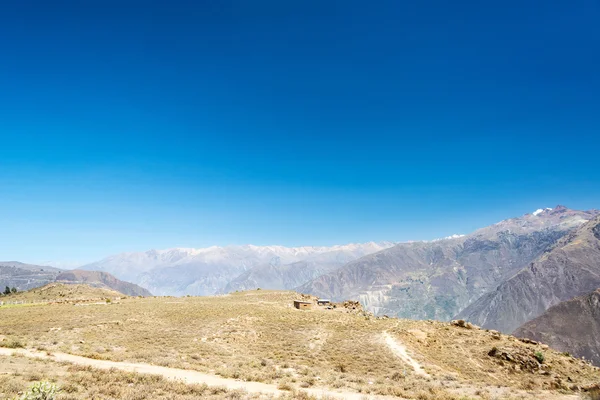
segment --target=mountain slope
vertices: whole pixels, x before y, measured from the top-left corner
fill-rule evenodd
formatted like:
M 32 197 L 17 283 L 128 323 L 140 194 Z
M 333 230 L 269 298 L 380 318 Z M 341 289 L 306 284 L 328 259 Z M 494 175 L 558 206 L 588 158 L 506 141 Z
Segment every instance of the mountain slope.
M 11 295 L 7 300 L 12 301 L 22 301 L 30 302 L 39 301 L 61 301 L 84 300 L 114 298 L 123 296 L 123 293 L 104 287 L 96 287 L 85 284 L 80 284 L 60 283 L 54 282 L 43 286 L 20 292 Z
M 562 302 L 549 308 L 543 314 L 519 327 L 514 333 L 515 336 L 528 338 L 545 343 L 558 350 L 568 352 L 578 357 L 583 357 L 592 361 L 595 365 L 600 366 L 600 288 L 591 293 Z
M 561 205 L 553 209 L 538 210 L 534 213 L 503 221 L 465 236 L 427 242 L 402 243 L 391 248 L 361 258 L 299 287 L 299 291 L 341 300 L 346 298 L 359 299 L 364 306 L 372 312 L 408 318 L 448 320 L 479 298 L 513 275 L 540 256 L 559 239 L 598 214 L 598 210 L 584 211 L 569 210 Z
M 550 307 L 563 301 L 592 292 L 600 286 L 600 217 L 596 217 L 559 241 L 552 249 L 491 292 L 479 299 L 458 315 L 460 317 L 487 328 L 511 332 L 527 321 L 540 315 Z
M 259 265 L 248 270 L 228 283 L 222 292 L 227 293 L 239 290 L 249 290 L 259 288 L 278 289 L 291 289 L 299 286 L 321 275 L 334 270 L 351 261 L 366 255 L 391 247 L 393 244 L 388 242 L 378 243 L 371 242 L 359 245 L 336 246 L 330 251 L 312 256 L 305 260 L 283 265 L 276 262 Z
M 20 262 L 10 261 L 12 262 L 0 262 L 0 286 L 3 290 L 5 286 L 14 287 L 18 288 L 20 290 L 26 290 L 44 285 L 50 282 L 53 282 L 57 275 L 63 272 L 59 269 L 47 266 L 42 266 L 22 263 Z
M 134 282 L 158 295 L 207 295 L 223 292 L 229 283 L 239 277 L 237 286 L 231 286 L 230 290 L 251 287 L 255 284 L 268 288 L 268 280 L 239 276 L 254 268 L 275 268 L 311 259 L 316 260 L 316 256 L 332 253 L 332 259 L 340 259 L 339 265 L 346 261 L 392 245 L 366 243 L 327 247 L 304 247 L 290 248 L 282 246 L 257 246 L 249 245 L 220 247 L 216 246 L 200 249 L 180 249 L 152 250 L 141 253 L 122 253 L 82 267 L 82 269 L 106 271 L 113 274 L 119 278 Z M 292 279 L 299 281 L 302 275 L 300 274 Z M 326 267 L 316 266 L 315 271 Z M 308 280 L 314 275 L 308 274 Z M 280 273 L 285 274 L 285 269 Z
M 46 285 L 50 283 L 57 282 L 69 284 L 85 284 L 100 288 L 111 289 L 127 295 L 138 296 L 151 296 L 150 292 L 134 284 L 122 281 L 107 273 L 94 271 L 84 271 L 78 270 L 66 271 L 51 267 L 27 264 L 16 262 L 0 262 L 0 287 L 4 288 L 6 286 L 15 287 L 20 291 L 24 291 Z
M 65 271 L 56 276 L 55 282 L 74 284 L 84 284 L 100 288 L 108 288 L 129 296 L 152 296 L 152 294 L 147 290 L 135 284 L 119 280 L 112 275 L 105 272 L 77 270 L 72 270 L 70 271 Z

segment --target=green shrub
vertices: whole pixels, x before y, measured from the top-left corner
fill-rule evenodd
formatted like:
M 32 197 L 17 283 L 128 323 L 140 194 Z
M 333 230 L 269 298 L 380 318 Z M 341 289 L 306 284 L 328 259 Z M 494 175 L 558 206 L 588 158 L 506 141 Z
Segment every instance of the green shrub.
M 535 357 L 538 361 L 540 363 L 544 363 L 545 357 L 543 353 L 539 351 L 535 353 Z
M 12 339 L 12 340 L 6 342 L 2 342 L 0 343 L 0 347 L 11 348 L 11 349 L 24 348 L 25 346 L 23 343 L 16 339 Z
M 24 394 L 17 398 L 19 400 L 55 400 L 56 396 L 60 389 L 56 384 L 46 381 L 42 381 L 33 384 Z

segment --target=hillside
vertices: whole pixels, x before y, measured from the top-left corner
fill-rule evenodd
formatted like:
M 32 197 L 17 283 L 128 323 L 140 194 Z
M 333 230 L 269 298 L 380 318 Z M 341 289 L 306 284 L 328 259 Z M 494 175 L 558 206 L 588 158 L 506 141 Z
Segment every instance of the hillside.
M 25 291 L 30 289 L 40 287 L 55 282 L 59 282 L 67 284 L 84 284 L 117 291 L 123 294 L 133 296 L 152 296 L 150 292 L 134 284 L 120 280 L 109 274 L 104 272 L 75 270 L 67 271 L 51 267 L 34 265 L 17 262 L 0 262 L 0 287 L 4 288 L 5 286 L 14 287 L 21 291 Z
M 408 318 L 448 320 L 538 258 L 561 238 L 594 217 L 600 214 L 599 210 L 583 211 L 570 210 L 560 205 L 552 209 L 545 209 L 517 218 L 509 219 L 476 231 L 469 235 L 427 242 L 402 243 L 388 249 L 363 257 L 327 274 L 321 276 L 299 287 L 299 291 L 339 300 L 346 298 L 358 299 L 369 310 L 379 315 L 385 314 Z
M 147 290 L 137 285 L 128 282 L 122 281 L 105 272 L 76 270 L 62 272 L 56 276 L 55 281 L 65 283 L 79 283 L 104 288 L 108 288 L 129 296 L 151 296 L 152 294 Z
M 582 361 L 562 354 L 539 344 L 524 343 L 512 337 L 457 323 L 376 318 L 356 308 L 341 306 L 331 310 L 313 305 L 312 310 L 297 310 L 291 306 L 295 299 L 314 300 L 294 293 L 257 290 L 216 297 L 154 298 L 126 298 L 116 304 L 75 307 L 65 304 L 54 304 L 50 314 L 47 305 L 2 309 L 0 346 L 11 347 L 0 355 L 0 364 L 15 351 L 21 355 L 27 355 L 19 346 L 29 349 L 43 349 L 43 362 L 53 364 L 53 359 L 102 366 L 107 369 L 121 364 L 101 364 L 108 361 L 125 362 L 124 367 L 170 374 L 173 379 L 189 370 L 201 373 L 199 379 L 218 386 L 239 385 L 250 390 L 295 393 L 291 398 L 302 399 L 315 398 L 298 392 L 304 390 L 316 397 L 326 393 L 331 398 L 363 399 L 418 398 L 422 400 L 496 399 L 568 399 L 598 379 L 599 370 Z M 122 381 L 111 368 L 110 381 L 95 380 L 89 375 L 87 387 L 69 393 L 69 398 L 80 399 L 89 397 L 89 388 L 101 390 L 105 399 L 125 398 L 129 386 L 142 380 L 129 372 L 128 384 L 110 384 Z M 71 383 L 76 386 L 81 371 L 95 371 L 89 367 L 74 367 L 53 376 L 55 367 L 37 368 L 37 380 L 51 376 L 66 387 Z M 0 392 L 11 398 L 21 387 L 8 384 L 24 374 L 16 368 L 15 376 L 4 381 L 0 376 Z M 161 381 L 147 378 L 146 385 L 154 385 Z M 163 368 L 151 370 L 147 364 Z M 30 356 L 41 354 L 31 350 Z M 69 358 L 69 354 L 85 358 Z
M 53 267 L 28 264 L 12 261 L 14 262 L 0 262 L 0 287 L 3 288 L 6 286 L 18 288 L 20 290 L 26 290 L 44 285 L 55 280 L 56 276 L 62 272 L 61 270 Z
M 540 315 L 550 307 L 566 300 L 590 293 L 600 286 L 600 217 L 596 217 L 562 239 L 542 256 L 492 291 L 479 299 L 463 311 L 459 316 L 481 326 L 510 333 L 526 322 Z
M 110 289 L 95 287 L 89 285 L 81 284 L 50 283 L 46 285 L 3 297 L 2 300 L 8 302 L 14 302 L 23 301 L 27 302 L 50 301 L 88 300 L 103 299 L 110 299 L 123 296 L 123 293 Z
M 519 327 L 514 333 L 515 336 L 526 337 L 546 343 L 558 350 L 568 352 L 578 357 L 584 357 L 600 367 L 600 288 L 591 293 L 562 302 L 549 308 L 543 314 Z
M 209 295 L 258 287 L 277 288 L 290 288 L 301 284 L 321 273 L 362 256 L 390 247 L 392 243 L 383 242 L 321 247 L 308 246 L 304 247 L 262 246 L 249 245 L 187 249 L 181 248 L 132 253 L 121 253 L 82 267 L 86 270 L 95 270 L 109 272 L 117 277 L 137 284 L 157 295 Z M 308 270 L 290 269 L 291 264 L 305 261 L 315 267 Z

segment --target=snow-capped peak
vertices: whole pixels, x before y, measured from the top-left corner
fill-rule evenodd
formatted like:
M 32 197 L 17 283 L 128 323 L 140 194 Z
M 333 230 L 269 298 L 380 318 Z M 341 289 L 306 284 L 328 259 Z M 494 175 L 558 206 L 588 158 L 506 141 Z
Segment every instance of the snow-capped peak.
M 441 238 L 434 239 L 430 241 L 422 241 L 425 242 L 436 242 L 444 240 L 455 239 L 461 238 L 465 236 L 467 236 L 463 234 L 455 234 Z
M 535 216 L 536 216 L 544 212 L 545 211 L 550 211 L 553 209 L 551 208 L 547 208 L 543 209 L 538 209 L 531 214 Z

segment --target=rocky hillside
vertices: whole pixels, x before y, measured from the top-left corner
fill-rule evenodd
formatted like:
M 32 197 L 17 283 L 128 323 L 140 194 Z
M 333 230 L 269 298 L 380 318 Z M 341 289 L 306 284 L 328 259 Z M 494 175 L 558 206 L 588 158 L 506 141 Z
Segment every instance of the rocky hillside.
M 105 272 L 77 270 L 73 270 L 69 271 L 65 271 L 56 276 L 55 281 L 56 282 L 72 284 L 84 284 L 99 288 L 108 288 L 129 296 L 152 296 L 152 294 L 147 290 L 135 284 L 119 280 L 112 275 Z
M 59 269 L 47 266 L 41 266 L 11 261 L 13 262 L 0 262 L 0 286 L 3 290 L 5 286 L 14 287 L 18 288 L 20 290 L 26 290 L 44 285 L 55 280 L 55 279 L 62 271 Z
M 600 366 L 600 288 L 591 293 L 563 302 L 551 307 L 538 317 L 524 324 L 514 332 L 515 336 L 528 338 L 545 343 L 558 350 L 566 352 L 592 361 L 595 365 Z
M 361 258 L 299 287 L 299 291 L 340 300 L 349 298 L 359 299 L 371 312 L 408 318 L 449 320 L 466 307 L 491 291 L 542 255 L 560 239 L 600 213 L 596 210 L 586 211 L 574 211 L 561 206 L 551 209 L 538 210 L 533 213 L 503 221 L 465 236 L 427 242 L 402 243 L 388 249 Z
M 125 253 L 108 257 L 100 261 L 82 267 L 82 269 L 104 271 L 113 274 L 119 278 L 136 283 L 158 295 L 205 295 L 258 287 L 264 288 L 297 286 L 321 273 L 362 256 L 390 247 L 392 243 L 375 243 L 354 244 L 326 247 L 313 247 L 255 246 L 251 245 L 201 248 L 202 249 L 182 249 L 152 250 L 141 253 Z M 309 270 L 291 268 L 291 264 L 306 261 Z
M 501 284 L 494 290 L 480 298 L 463 311 L 459 316 L 481 326 L 506 332 L 511 332 L 526 322 L 540 315 L 550 307 L 563 301 L 592 292 L 600 286 L 600 217 L 596 217 L 578 229 L 565 236 L 539 258 L 520 271 L 514 276 Z
M 5 286 L 14 287 L 21 291 L 37 288 L 55 282 L 60 282 L 68 284 L 85 284 L 99 288 L 111 289 L 130 296 L 149 296 L 153 295 L 149 291 L 134 284 L 120 280 L 109 274 L 104 272 L 75 270 L 71 271 L 67 271 L 47 266 L 34 265 L 17 262 L 0 262 L 0 287 L 4 288 Z

